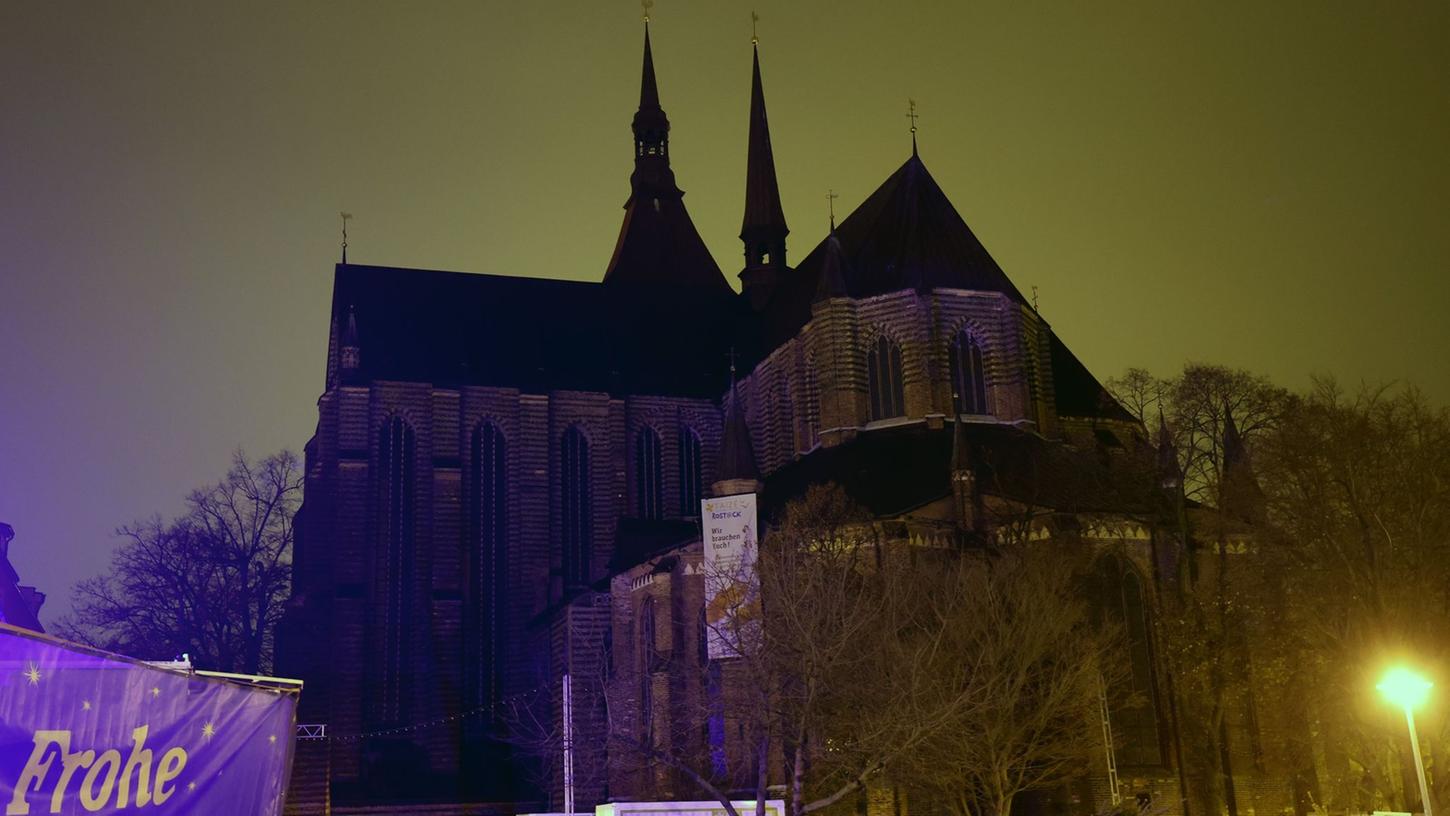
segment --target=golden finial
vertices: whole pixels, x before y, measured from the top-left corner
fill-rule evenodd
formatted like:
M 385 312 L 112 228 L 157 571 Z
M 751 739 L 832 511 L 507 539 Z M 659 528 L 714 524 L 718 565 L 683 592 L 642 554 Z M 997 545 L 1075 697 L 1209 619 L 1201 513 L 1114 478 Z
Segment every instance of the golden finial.
M 753 45 L 758 44 L 757 24 L 760 18 L 758 14 L 753 9 L 751 14 L 752 22 L 752 37 L 751 41 Z
M 651 18 L 650 11 L 654 4 L 654 0 L 641 0 L 642 14 L 642 19 L 646 24 L 650 22 Z
M 345 212 L 340 212 L 340 216 L 342 221 L 342 263 L 347 264 L 347 250 L 348 244 L 347 237 L 347 222 L 353 217 L 351 213 Z
M 828 209 L 831 231 L 834 231 L 835 227 L 834 214 L 834 200 L 840 197 L 833 189 L 828 189 L 828 193 L 826 195 L 828 202 Z

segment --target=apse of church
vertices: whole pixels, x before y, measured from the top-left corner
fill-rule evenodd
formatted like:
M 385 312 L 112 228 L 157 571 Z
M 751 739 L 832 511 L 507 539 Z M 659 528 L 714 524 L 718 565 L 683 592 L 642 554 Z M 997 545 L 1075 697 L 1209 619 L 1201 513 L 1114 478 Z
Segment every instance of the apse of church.
M 576 809 L 649 791 L 693 796 L 658 768 L 620 771 L 596 704 L 607 683 L 625 683 L 648 713 L 711 690 L 678 682 L 672 668 L 700 664 L 699 501 L 715 492 L 756 492 L 767 515 L 809 485 L 835 480 L 860 493 L 880 523 L 911 541 L 979 542 L 984 492 L 1014 490 L 1010 473 L 987 480 L 982 462 L 1020 453 L 1095 467 L 1106 444 L 1132 448 L 1145 435 L 1018 291 L 952 205 L 915 148 L 875 191 L 792 266 L 769 134 L 759 50 L 753 54 L 739 295 L 735 294 L 690 218 L 670 160 L 671 129 L 646 27 L 638 109 L 631 120 L 633 169 L 618 238 L 598 283 L 344 264 L 335 267 L 327 367 L 315 434 L 307 444 L 305 500 L 297 521 L 293 598 L 278 636 L 280 672 L 306 680 L 299 720 L 327 725 L 329 740 L 298 749 L 297 785 L 338 803 L 503 802 L 538 810 L 562 808 L 562 753 L 530 750 L 517 728 L 520 700 L 533 721 L 562 732 L 564 675 L 572 681 L 572 775 Z M 1142 760 L 1165 776 L 1164 732 L 1155 710 L 1138 712 L 1135 727 L 1155 746 Z M 1146 543 L 1126 545 L 1146 565 Z M 722 735 L 724 755 L 739 753 Z

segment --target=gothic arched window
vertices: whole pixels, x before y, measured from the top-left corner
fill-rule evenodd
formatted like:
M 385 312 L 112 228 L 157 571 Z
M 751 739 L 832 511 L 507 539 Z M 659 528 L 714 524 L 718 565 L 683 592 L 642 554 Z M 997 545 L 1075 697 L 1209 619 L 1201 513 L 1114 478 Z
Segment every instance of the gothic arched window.
M 1154 765 L 1162 763 L 1156 682 L 1154 675 L 1151 640 L 1151 610 L 1144 595 L 1142 581 L 1137 571 L 1118 556 L 1107 556 L 1099 562 L 1097 574 L 1098 587 L 1107 621 L 1121 629 L 1128 673 L 1120 687 L 1108 690 L 1114 732 L 1122 736 L 1124 744 L 1118 755 L 1121 763 L 1131 765 Z
M 900 347 L 883 333 L 872 346 L 868 353 L 867 368 L 867 377 L 870 400 L 870 420 L 879 420 L 902 416 L 905 414 L 902 375 L 902 359 Z
M 973 333 L 964 328 L 957 332 L 949 350 L 953 403 L 957 414 L 988 414 L 984 363 L 981 345 Z
M 585 585 L 589 582 L 592 552 L 590 484 L 589 471 L 589 443 L 581 429 L 574 425 L 563 434 L 560 447 L 560 480 L 563 581 L 566 589 Z
M 635 477 L 636 515 L 643 519 L 660 519 L 664 516 L 662 475 L 663 465 L 660 436 L 654 429 L 647 426 L 640 429 L 636 437 L 635 454 Z
M 378 552 L 380 556 L 381 627 L 374 647 L 381 649 L 375 711 L 380 722 L 402 722 L 408 719 L 413 665 L 415 577 L 415 509 L 416 439 L 414 430 L 402 417 L 392 416 L 384 422 L 379 434 L 375 487 L 376 495 Z
M 701 462 L 701 443 L 698 435 L 689 427 L 681 425 L 678 432 L 680 491 L 680 516 L 699 518 L 702 489 L 701 480 L 702 467 Z
M 470 704 L 477 707 L 497 704 L 499 700 L 504 625 L 503 604 L 507 588 L 506 497 L 506 465 L 503 435 L 497 425 L 486 421 L 475 428 L 470 439 L 467 478 L 467 515 L 469 542 L 470 628 L 468 669 Z
M 818 376 L 813 359 L 806 357 L 803 374 L 806 405 L 803 412 L 804 424 L 804 442 L 803 449 L 807 451 L 816 445 L 820 429 L 820 396 Z

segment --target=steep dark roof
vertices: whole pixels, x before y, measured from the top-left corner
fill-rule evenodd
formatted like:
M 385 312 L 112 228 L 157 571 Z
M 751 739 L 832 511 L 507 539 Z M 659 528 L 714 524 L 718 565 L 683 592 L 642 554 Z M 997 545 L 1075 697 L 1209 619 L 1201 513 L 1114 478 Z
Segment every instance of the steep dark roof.
M 836 228 L 841 252 L 851 262 L 845 277 L 846 295 L 857 298 L 910 289 L 952 288 L 1001 292 L 1020 304 L 1028 303 L 961 217 L 918 156 L 913 154 Z M 768 308 L 772 341 L 779 342 L 793 335 L 810 318 L 809 305 L 818 290 L 826 267 L 829 239 L 817 245 L 779 287 Z
M 850 295 L 858 298 L 907 289 L 953 288 L 1002 292 L 1020 303 L 1027 303 L 953 206 L 917 154 L 912 156 L 838 226 L 837 234 L 853 264 L 853 273 L 847 282 Z M 810 276 L 816 275 L 824 253 L 824 241 L 803 260 L 798 269 Z
M 1051 361 L 1056 411 L 1059 416 L 1109 419 L 1137 423 L 1136 418 L 1123 407 L 1053 332 L 1049 337 Z
M 351 306 L 360 326 L 361 378 L 434 383 L 438 385 L 494 385 L 536 392 L 563 389 L 718 398 L 728 380 L 727 353 L 733 346 L 745 360 L 756 360 L 752 312 L 736 295 L 674 287 L 661 289 L 569 281 L 370 266 L 340 265 L 336 266 L 332 313 L 341 320 Z

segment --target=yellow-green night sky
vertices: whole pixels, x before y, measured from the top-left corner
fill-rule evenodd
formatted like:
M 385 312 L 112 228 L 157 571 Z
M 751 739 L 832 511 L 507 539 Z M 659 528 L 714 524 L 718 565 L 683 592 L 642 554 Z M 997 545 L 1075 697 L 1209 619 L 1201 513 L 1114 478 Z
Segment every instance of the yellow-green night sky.
M 0 6 L 0 519 L 16 526 L 12 557 L 24 580 L 51 594 L 44 620 L 66 609 L 71 583 L 106 566 L 115 526 L 155 512 L 176 513 L 187 489 L 221 477 L 236 446 L 256 455 L 304 444 L 317 419 L 340 210 L 352 211 L 350 260 L 361 263 L 598 280 L 613 250 L 632 169 L 630 123 L 639 95 L 640 7 L 630 0 L 567 2 L 346 3 L 8 2 Z M 849 212 L 910 154 L 906 98 L 918 100 L 922 160 L 1020 290 L 1039 287 L 1042 314 L 1101 378 L 1135 364 L 1168 374 L 1190 359 L 1250 368 L 1294 388 L 1323 372 L 1347 381 L 1414 380 L 1439 402 L 1450 402 L 1450 334 L 1443 313 L 1450 304 L 1450 3 L 1422 2 L 891 2 L 859 0 L 657 0 L 651 27 L 662 102 L 672 122 L 672 164 L 696 225 L 731 280 L 739 269 L 750 66 L 750 10 L 759 11 L 761 59 L 792 259 L 799 260 L 826 232 L 826 190 L 839 190 L 838 212 Z

